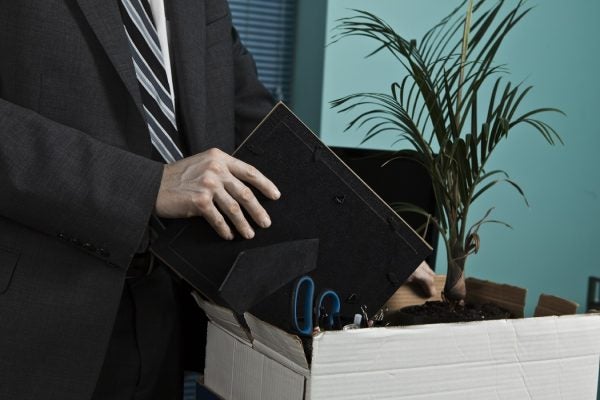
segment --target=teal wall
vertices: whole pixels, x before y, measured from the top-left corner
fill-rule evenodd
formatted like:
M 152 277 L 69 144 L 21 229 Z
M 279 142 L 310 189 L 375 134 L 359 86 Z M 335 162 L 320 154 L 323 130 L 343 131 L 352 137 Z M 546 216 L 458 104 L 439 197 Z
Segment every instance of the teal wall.
M 311 128 L 318 134 L 321 118 L 324 57 L 325 53 L 327 1 L 319 0 L 297 0 L 297 27 L 294 60 L 294 74 L 291 104 L 296 114 Z
M 562 0 L 536 0 L 529 3 L 537 6 L 508 39 L 496 61 L 509 64 L 511 81 L 518 82 L 524 80 L 535 87 L 524 107 L 555 106 L 565 111 L 568 117 L 551 116 L 547 119 L 563 135 L 565 146 L 550 147 L 536 133 L 526 130 L 517 131 L 498 149 L 490 168 L 503 168 L 524 188 L 531 206 L 526 208 L 517 193 L 499 186 L 472 208 L 472 218 L 480 216 L 491 206 L 497 206 L 493 216 L 513 224 L 514 231 L 492 225 L 481 229 L 481 251 L 467 261 L 467 274 L 529 288 L 527 313 L 531 313 L 540 293 L 545 292 L 569 298 L 584 306 L 588 275 L 600 275 L 600 247 L 598 243 L 600 216 L 600 163 L 596 157 L 600 147 L 600 134 L 597 121 L 600 113 L 600 23 L 600 2 L 595 0 L 566 1 Z M 300 47 L 297 56 L 293 108 L 331 145 L 358 146 L 362 138 L 362 132 L 342 132 L 350 117 L 331 110 L 327 102 L 344 95 L 362 91 L 387 91 L 391 82 L 401 78 L 401 68 L 391 57 L 382 54 L 368 59 L 363 58 L 374 45 L 370 41 L 354 38 L 325 47 L 323 67 L 319 63 L 323 46 L 318 37 L 324 33 L 316 24 L 315 13 L 326 18 L 328 38 L 337 18 L 351 15 L 350 8 L 364 9 L 383 17 L 401 33 L 419 39 L 429 27 L 447 14 L 459 1 L 437 0 L 422 1 L 396 0 L 345 0 L 307 1 L 303 4 L 310 12 L 301 21 L 299 38 L 305 33 L 313 36 L 302 44 L 312 49 L 313 54 Z M 392 134 L 367 143 L 366 147 L 390 148 L 397 137 Z M 437 269 L 444 273 L 444 256 L 440 254 Z M 307 73 L 302 65 L 309 65 L 312 69 Z M 310 8 L 319 3 L 320 12 Z M 326 14 L 322 9 L 327 2 Z

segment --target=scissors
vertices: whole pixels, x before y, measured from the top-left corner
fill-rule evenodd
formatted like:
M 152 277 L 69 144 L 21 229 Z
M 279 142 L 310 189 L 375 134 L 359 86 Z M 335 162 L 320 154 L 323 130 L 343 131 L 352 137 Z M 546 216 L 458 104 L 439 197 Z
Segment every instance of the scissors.
M 314 303 L 315 283 L 311 277 L 305 275 L 298 279 L 294 286 L 292 296 L 292 322 L 294 330 L 303 335 L 309 336 L 312 335 L 314 326 L 313 318 L 316 318 L 317 324 L 325 323 L 325 326 L 318 326 L 324 329 L 332 329 L 334 325 L 334 314 L 339 315 L 341 304 L 340 298 L 336 292 L 328 289 L 321 292 L 316 299 L 316 303 Z M 298 313 L 299 301 L 302 301 L 302 305 L 303 318 L 299 318 Z

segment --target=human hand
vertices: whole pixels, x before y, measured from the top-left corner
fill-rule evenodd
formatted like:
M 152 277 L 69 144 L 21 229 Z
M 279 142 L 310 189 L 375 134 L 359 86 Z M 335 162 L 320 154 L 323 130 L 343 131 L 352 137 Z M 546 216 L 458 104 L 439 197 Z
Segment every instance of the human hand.
M 411 283 L 415 283 L 419 284 L 424 291 L 427 296 L 430 297 L 437 295 L 437 292 L 434 279 L 436 275 L 435 273 L 424 260 L 408 279 L 406 282 Z
M 254 238 L 254 232 L 242 211 L 242 207 L 260 227 L 266 228 L 271 225 L 270 217 L 258 201 L 253 192 L 244 182 L 253 186 L 262 192 L 266 197 L 275 200 L 280 197 L 280 192 L 274 184 L 255 168 L 217 149 L 213 148 L 209 150 L 164 166 L 163 174 L 155 207 L 157 216 L 167 218 L 187 218 L 197 216 L 203 217 L 222 238 L 229 240 L 234 238 L 234 233 L 225 219 L 224 214 L 243 237 L 249 239 Z

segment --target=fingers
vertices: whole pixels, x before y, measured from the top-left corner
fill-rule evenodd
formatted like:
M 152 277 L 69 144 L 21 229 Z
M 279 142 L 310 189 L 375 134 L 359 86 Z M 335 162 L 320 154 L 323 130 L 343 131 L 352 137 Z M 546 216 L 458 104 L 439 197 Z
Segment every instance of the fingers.
M 227 240 L 232 240 L 234 237 L 233 233 L 222 215 L 212 202 L 209 205 L 201 210 L 201 214 L 203 218 L 207 221 L 220 237 Z
M 233 224 L 238 232 L 246 239 L 252 239 L 255 235 L 254 231 L 246 219 L 244 213 L 243 213 L 239 203 L 226 191 L 222 190 L 215 195 L 215 202 L 220 210 L 224 213 Z
M 434 277 L 428 274 L 425 278 L 418 280 L 419 283 L 422 288 L 428 297 L 433 297 L 437 295 L 437 290 L 435 284 Z
M 214 148 L 165 166 L 155 206 L 156 215 L 169 218 L 187 218 L 195 216 L 203 216 L 219 235 L 226 239 L 233 239 L 232 225 L 244 238 L 251 239 L 256 234 L 248 221 L 252 218 L 259 227 L 267 228 L 272 224 L 269 216 L 256 197 L 250 187 L 254 186 L 267 197 L 274 200 L 280 197 L 279 191 L 275 185 L 254 167 L 231 156 L 218 149 Z
M 246 239 L 252 239 L 256 234 L 246 218 L 244 211 L 261 227 L 266 228 L 272 224 L 267 212 L 261 205 L 251 189 L 243 183 L 241 179 L 256 187 L 266 196 L 276 200 L 281 195 L 275 185 L 255 168 L 218 150 L 211 150 L 210 153 L 213 159 L 221 159 L 224 163 L 217 166 L 218 162 L 213 161 L 208 165 L 207 169 L 216 181 L 220 182 L 220 187 L 212 187 L 213 198 L 212 200 L 217 207 L 216 212 L 220 211 L 233 225 L 238 232 Z
M 435 284 L 435 272 L 430 268 L 428 264 L 424 261 L 417 268 L 409 278 L 406 282 L 415 282 L 419 284 L 425 293 L 428 297 L 432 297 L 437 295 L 437 290 Z
M 263 228 L 267 228 L 271 225 L 271 221 L 269 215 L 259 202 L 250 188 L 237 179 L 233 179 L 225 183 L 224 188 L 248 213 L 257 224 Z
M 242 182 L 243 181 L 253 186 L 263 193 L 266 197 L 276 200 L 280 197 L 280 192 L 274 184 L 254 167 L 240 160 L 230 157 L 228 164 L 228 168 L 234 179 L 224 180 L 224 191 L 219 191 L 215 196 L 215 201 L 218 206 L 226 215 L 233 224 L 238 232 L 247 239 L 253 238 L 255 234 L 242 210 L 243 208 L 251 218 L 262 228 L 268 228 L 271 224 L 271 219 L 266 211 L 259 202 L 251 189 Z
M 435 272 L 432 270 L 426 261 L 424 261 L 418 266 L 420 267 L 422 272 L 434 277 L 436 276 Z
M 254 167 L 242 161 L 232 157 L 229 166 L 230 172 L 240 180 L 248 183 L 257 188 L 262 194 L 271 199 L 276 200 L 282 195 L 274 184 L 259 171 Z

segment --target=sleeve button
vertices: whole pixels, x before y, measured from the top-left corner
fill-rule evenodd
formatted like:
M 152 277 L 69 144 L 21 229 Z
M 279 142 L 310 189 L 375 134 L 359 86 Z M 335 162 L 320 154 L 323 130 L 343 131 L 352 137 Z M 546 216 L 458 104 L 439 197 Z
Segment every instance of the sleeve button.
M 103 248 L 99 248 L 97 251 L 98 254 L 102 257 L 106 258 L 110 256 L 110 252 L 107 250 Z
M 66 235 L 64 233 L 60 232 L 57 235 L 57 237 L 61 240 L 66 240 Z
M 85 243 L 81 246 L 86 250 L 91 252 L 95 252 L 96 250 L 95 246 L 90 243 Z

